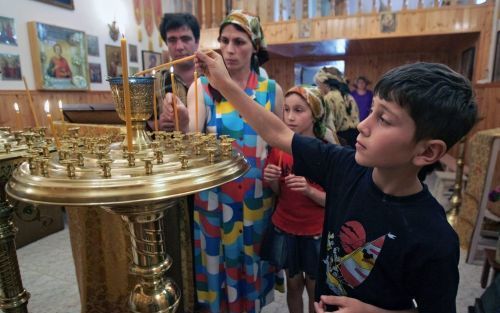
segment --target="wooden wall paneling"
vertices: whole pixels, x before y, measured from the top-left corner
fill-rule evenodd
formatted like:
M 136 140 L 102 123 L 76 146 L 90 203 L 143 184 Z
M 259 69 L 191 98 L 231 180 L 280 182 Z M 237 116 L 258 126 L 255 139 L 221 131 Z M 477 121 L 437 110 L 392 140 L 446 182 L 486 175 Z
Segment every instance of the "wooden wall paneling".
M 380 19 L 378 14 L 365 14 L 352 16 L 324 17 L 315 18 L 311 20 L 312 27 L 309 41 L 321 41 L 339 38 L 356 39 L 382 38 L 431 35 L 473 32 L 482 32 L 485 26 L 492 27 L 492 13 L 493 8 L 491 4 L 486 5 L 458 6 L 418 10 L 409 10 L 397 12 L 397 27 L 395 32 L 383 34 L 380 30 Z M 268 44 L 277 44 L 303 42 L 304 38 L 299 38 L 296 22 L 282 21 L 274 23 L 264 23 L 263 29 L 268 39 Z M 201 37 L 202 44 L 207 40 L 203 33 Z
M 271 2 L 272 4 L 272 1 L 262 0 L 258 0 L 258 7 L 257 5 L 258 11 L 254 13 L 256 13 L 259 16 L 261 23 L 265 23 L 269 21 L 267 20 L 271 21 L 269 18 L 269 12 L 268 14 L 269 7 L 268 3 Z
M 486 13 L 485 18 L 483 22 L 483 27 L 476 47 L 475 54 L 475 61 L 474 66 L 473 81 L 488 79 L 490 71 L 494 71 L 488 67 L 489 63 L 489 54 L 492 36 L 493 7 L 489 7 Z
M 96 105 L 113 103 L 111 92 L 107 91 L 75 92 L 57 92 L 35 91 L 31 91 L 36 114 L 41 126 L 47 126 L 47 121 L 45 112 L 43 107 L 46 100 L 49 100 L 51 107 L 51 113 L 55 121 L 60 120 L 61 116 L 58 107 L 58 101 L 61 100 L 65 105 L 76 104 L 94 104 Z M 14 91 L 0 91 L 0 112 L 3 112 L 0 116 L 0 126 L 15 126 L 15 112 L 13 107 L 14 101 L 20 105 L 21 118 L 23 125 L 27 127 L 35 125 L 34 119 L 30 109 L 26 95 L 24 90 L 18 90 Z

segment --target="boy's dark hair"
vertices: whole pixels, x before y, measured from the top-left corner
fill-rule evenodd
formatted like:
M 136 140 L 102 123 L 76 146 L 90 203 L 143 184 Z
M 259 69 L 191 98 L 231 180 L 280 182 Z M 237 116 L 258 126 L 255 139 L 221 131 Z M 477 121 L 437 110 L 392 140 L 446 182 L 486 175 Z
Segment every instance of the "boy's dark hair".
M 382 76 L 374 88 L 374 94 L 385 101 L 395 102 L 408 111 L 416 126 L 414 140 L 418 141 L 422 139 L 439 139 L 445 141 L 448 150 L 458 141 L 467 134 L 477 121 L 477 106 L 470 81 L 443 64 L 422 62 L 404 65 L 393 69 Z
M 165 13 L 159 27 L 160 34 L 164 42 L 166 42 L 166 34 L 168 31 L 180 28 L 184 26 L 188 26 L 192 32 L 196 42 L 198 42 L 200 37 L 200 27 L 196 17 L 189 13 Z

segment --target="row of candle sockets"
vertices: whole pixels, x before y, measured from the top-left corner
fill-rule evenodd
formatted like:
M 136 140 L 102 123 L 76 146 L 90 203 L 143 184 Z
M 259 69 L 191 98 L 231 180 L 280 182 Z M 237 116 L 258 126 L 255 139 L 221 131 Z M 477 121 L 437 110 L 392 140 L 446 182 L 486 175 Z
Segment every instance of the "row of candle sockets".
M 153 160 L 159 165 L 164 163 L 163 152 L 170 148 L 177 154 L 182 169 L 189 169 L 189 158 L 193 154 L 197 156 L 201 155 L 202 151 L 206 151 L 208 163 L 214 164 L 220 146 L 220 156 L 229 158 L 232 154 L 232 143 L 234 139 L 222 134 L 218 143 L 216 134 L 210 134 L 206 135 L 199 133 L 184 134 L 180 132 L 166 133 L 168 132 L 155 132 L 158 139 L 152 142 L 150 147 L 153 152 L 153 156 L 146 156 L 139 159 L 144 162 L 145 174 L 149 175 L 153 173 Z M 59 164 L 66 166 L 67 172 L 67 176 L 71 178 L 76 176 L 76 167 L 85 168 L 85 154 L 91 154 L 96 156 L 98 166 L 102 168 L 103 174 L 102 176 L 106 178 L 111 177 L 111 164 L 115 161 L 109 157 L 111 140 L 108 138 L 102 138 L 83 137 L 80 142 L 75 139 L 63 141 L 63 149 L 58 150 Z M 32 175 L 36 175 L 49 176 L 48 168 L 49 154 L 47 149 L 35 149 L 26 155 Z M 123 146 L 123 153 L 122 157 L 128 161 L 128 167 L 136 167 L 136 152 L 128 152 L 127 146 Z M 186 152 L 186 141 L 192 148 L 192 154 Z
M 22 148 L 30 150 L 34 147 L 50 146 L 54 140 L 50 137 L 46 137 L 46 127 L 42 127 L 34 128 L 28 127 L 23 130 L 25 131 L 18 130 L 12 131 L 11 127 L 0 127 L 0 132 L 6 133 L 8 137 L 0 136 L 2 139 L 7 140 L 13 136 L 15 139 L 5 142 L 2 149 L 0 149 L 0 153 L 7 153 L 14 152 L 13 148 Z M 24 149 L 15 149 L 15 152 L 17 152 Z M 16 142 L 15 146 L 11 143 Z

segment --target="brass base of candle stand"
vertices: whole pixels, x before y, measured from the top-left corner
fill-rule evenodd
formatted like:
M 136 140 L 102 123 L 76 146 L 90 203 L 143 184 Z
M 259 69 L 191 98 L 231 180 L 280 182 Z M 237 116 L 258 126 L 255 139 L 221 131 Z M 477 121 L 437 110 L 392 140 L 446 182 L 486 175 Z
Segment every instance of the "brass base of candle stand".
M 16 251 L 15 240 L 15 235 L 17 231 L 12 219 L 13 208 L 6 202 L 0 202 L 0 308 L 3 312 L 10 313 L 28 313 L 27 306 L 30 294 L 23 288 L 19 267 Z

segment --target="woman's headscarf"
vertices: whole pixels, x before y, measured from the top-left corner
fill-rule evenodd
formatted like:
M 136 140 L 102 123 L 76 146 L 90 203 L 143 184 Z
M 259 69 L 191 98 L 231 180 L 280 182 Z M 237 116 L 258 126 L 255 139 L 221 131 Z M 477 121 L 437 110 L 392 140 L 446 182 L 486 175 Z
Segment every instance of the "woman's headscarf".
M 221 34 L 223 29 L 226 25 L 231 24 L 238 25 L 249 36 L 256 51 L 252 60 L 252 69 L 258 71 L 258 67 L 266 62 L 269 58 L 267 49 L 267 45 L 264 38 L 264 34 L 260 22 L 259 17 L 248 13 L 241 10 L 234 10 L 221 22 L 219 29 L 219 38 Z
M 329 140 L 325 138 L 326 130 L 326 126 L 325 121 L 328 114 L 328 108 L 325 104 L 318 88 L 314 87 L 304 86 L 294 86 L 285 93 L 285 98 L 292 94 L 296 94 L 302 98 L 309 106 L 311 109 L 314 121 L 313 132 L 317 138 Z
M 350 93 L 348 85 L 341 72 L 337 68 L 333 67 L 324 67 L 319 70 L 316 74 L 314 78 L 315 81 L 328 85 L 330 88 L 334 88 L 339 90 L 343 96 Z

